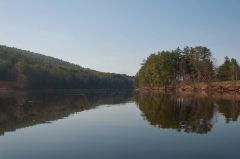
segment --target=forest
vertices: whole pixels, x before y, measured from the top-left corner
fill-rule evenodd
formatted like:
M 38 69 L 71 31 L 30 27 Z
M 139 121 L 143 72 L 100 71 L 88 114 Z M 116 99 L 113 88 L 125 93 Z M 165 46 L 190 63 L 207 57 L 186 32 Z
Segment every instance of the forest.
M 225 61 L 220 65 L 218 66 L 215 58 L 214 58 L 210 49 L 204 46 L 189 47 L 187 46 L 181 50 L 180 48 L 170 51 L 163 51 L 156 53 L 158 54 L 153 53 L 142 62 L 140 70 L 137 72 L 134 83 L 134 86 L 139 89 L 168 89 L 169 86 L 172 89 L 179 87 L 188 86 L 195 90 L 199 90 L 203 89 L 203 84 L 205 87 L 204 89 L 210 90 L 213 86 L 213 83 L 224 81 L 228 81 L 230 84 L 231 90 L 238 89 L 238 82 L 240 75 L 240 68 L 237 60 L 233 58 L 225 57 Z
M 18 89 L 133 89 L 133 82 L 134 78 L 125 74 L 105 73 L 93 70 L 55 58 L 28 51 L 6 46 L 0 45 L 0 87 L 10 87 Z

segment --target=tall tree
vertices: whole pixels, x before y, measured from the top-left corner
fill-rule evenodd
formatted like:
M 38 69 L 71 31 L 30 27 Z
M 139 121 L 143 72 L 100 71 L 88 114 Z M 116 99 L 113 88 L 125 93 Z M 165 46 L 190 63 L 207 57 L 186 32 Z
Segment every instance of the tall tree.
M 231 77 L 232 85 L 233 89 L 236 89 L 236 84 L 238 77 L 238 70 L 239 66 L 236 59 L 232 58 L 231 61 L 231 68 L 230 66 Z
M 223 80 L 225 81 L 229 80 L 231 66 L 231 62 L 228 56 L 226 56 L 223 64 L 219 66 L 218 71 L 218 76 L 219 80 Z

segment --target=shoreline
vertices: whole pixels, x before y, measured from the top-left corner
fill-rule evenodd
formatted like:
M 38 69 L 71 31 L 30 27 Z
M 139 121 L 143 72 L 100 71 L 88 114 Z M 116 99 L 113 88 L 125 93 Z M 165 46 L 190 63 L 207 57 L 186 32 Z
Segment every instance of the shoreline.
M 235 87 L 232 86 L 232 81 L 224 81 L 220 82 L 213 82 L 210 86 L 204 83 L 200 83 L 199 85 L 195 84 L 194 85 L 186 84 L 170 84 L 165 87 L 135 87 L 134 89 L 137 91 L 169 91 L 186 92 L 236 92 L 240 93 L 240 81 L 237 81 L 237 83 Z

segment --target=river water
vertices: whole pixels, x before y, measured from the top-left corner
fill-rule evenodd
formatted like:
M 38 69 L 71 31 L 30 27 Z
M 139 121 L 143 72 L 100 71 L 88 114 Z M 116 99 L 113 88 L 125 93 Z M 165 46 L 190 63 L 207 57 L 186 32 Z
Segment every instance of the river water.
M 236 94 L 184 94 L 141 92 L 135 92 L 127 90 L 118 90 L 114 91 L 106 90 L 93 90 L 89 91 L 79 90 L 46 91 L 10 92 L 12 91 L 0 92 L 0 159 L 64 159 L 68 158 L 99 159 L 153 159 L 157 158 L 168 159 L 184 159 L 188 158 L 195 159 L 211 159 L 215 158 L 222 159 L 239 158 L 240 154 L 240 124 L 239 120 L 240 110 L 240 96 Z

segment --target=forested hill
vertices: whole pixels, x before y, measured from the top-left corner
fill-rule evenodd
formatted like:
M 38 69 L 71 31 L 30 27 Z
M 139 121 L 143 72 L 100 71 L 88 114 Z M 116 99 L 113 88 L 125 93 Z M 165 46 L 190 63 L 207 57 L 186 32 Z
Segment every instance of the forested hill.
M 124 74 L 106 73 L 101 72 L 82 67 L 80 66 L 51 57 L 35 53 L 28 51 L 10 47 L 0 45 L 0 87 L 7 87 L 12 84 L 16 87 L 21 88 L 44 89 L 128 89 L 133 87 L 133 77 Z

